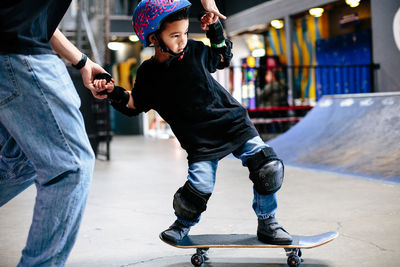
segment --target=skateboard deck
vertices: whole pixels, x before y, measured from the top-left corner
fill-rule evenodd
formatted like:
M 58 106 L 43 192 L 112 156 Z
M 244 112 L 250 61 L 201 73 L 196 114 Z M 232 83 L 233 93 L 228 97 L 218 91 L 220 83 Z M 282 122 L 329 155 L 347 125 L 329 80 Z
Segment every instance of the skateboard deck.
M 311 236 L 292 235 L 294 241 L 289 245 L 276 245 L 264 243 L 258 240 L 256 235 L 244 234 L 218 234 L 196 235 L 189 235 L 177 244 L 171 243 L 163 239 L 160 234 L 160 239 L 169 245 L 180 248 L 195 248 L 197 249 L 196 253 L 192 256 L 192 264 L 195 266 L 201 266 L 207 258 L 207 253 L 209 248 L 284 248 L 288 257 L 288 265 L 292 267 L 296 267 L 300 265 L 301 261 L 301 249 L 309 249 L 323 245 L 335 239 L 338 235 L 338 233 L 333 231 Z

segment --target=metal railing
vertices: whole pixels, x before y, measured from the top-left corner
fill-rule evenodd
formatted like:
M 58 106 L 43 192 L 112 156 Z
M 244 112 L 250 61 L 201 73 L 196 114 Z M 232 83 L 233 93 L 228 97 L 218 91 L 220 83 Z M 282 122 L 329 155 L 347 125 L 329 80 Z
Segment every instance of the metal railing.
M 89 22 L 88 17 L 86 13 L 82 11 L 81 14 L 82 20 L 87 36 L 94 59 L 99 65 L 103 65 L 103 57 L 101 57 L 98 49 L 91 26 Z
M 291 73 L 292 81 L 287 81 L 287 83 L 291 89 L 292 98 L 295 99 L 301 98 L 306 99 L 310 98 L 311 92 L 310 90 L 315 90 L 315 96 L 316 100 L 320 99 L 323 95 L 346 94 L 369 93 L 378 91 L 376 80 L 376 75 L 379 68 L 379 64 L 350 64 L 348 65 L 317 65 L 285 66 Z
M 376 82 L 377 71 L 379 68 L 379 64 L 364 64 L 354 65 L 308 65 L 292 66 L 282 65 L 278 67 L 269 67 L 261 66 L 253 68 L 252 71 L 256 77 L 249 83 L 254 83 L 251 87 L 255 92 L 246 93 L 243 95 L 255 95 L 256 107 L 264 107 L 260 98 L 267 96 L 263 95 L 265 89 L 268 84 L 265 79 L 267 71 L 272 72 L 276 83 L 280 84 L 280 90 L 275 89 L 275 98 L 279 98 L 286 97 L 289 105 L 305 105 L 312 104 L 315 100 L 319 100 L 323 95 L 348 94 L 369 93 L 378 91 Z M 249 90 L 250 86 L 245 81 L 242 85 L 242 90 Z M 243 78 L 250 69 L 242 67 Z M 248 101 L 244 98 L 244 102 Z M 291 80 L 287 77 L 292 77 Z M 282 106 L 277 104 L 276 106 Z
M 111 0 L 110 3 L 110 15 L 111 15 L 132 16 L 134 8 L 136 7 L 139 1 L 137 0 Z

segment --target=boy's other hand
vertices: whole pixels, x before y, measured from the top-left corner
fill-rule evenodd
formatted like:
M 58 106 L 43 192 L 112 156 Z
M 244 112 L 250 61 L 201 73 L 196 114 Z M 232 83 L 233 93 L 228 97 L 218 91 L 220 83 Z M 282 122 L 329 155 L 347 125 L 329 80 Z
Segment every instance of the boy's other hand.
M 227 17 L 220 13 L 215 3 L 215 0 L 201 0 L 201 2 L 205 10 L 206 10 L 214 15 L 213 21 L 211 24 L 215 23 L 218 18 L 225 19 Z
M 93 81 L 93 85 L 96 91 L 92 91 L 94 96 L 98 98 L 106 98 L 108 93 L 111 93 L 114 89 L 114 79 L 108 74 L 106 73 L 96 74 Z
M 206 14 L 202 16 L 200 20 L 201 22 L 201 28 L 206 31 L 210 30 L 209 29 L 209 25 L 213 24 L 219 19 L 213 13 L 209 12 L 206 13 Z
M 80 70 L 83 82 L 86 88 L 87 87 L 92 92 L 93 96 L 99 99 L 104 99 L 108 97 L 105 95 L 99 95 L 96 88 L 94 86 L 93 82 L 94 76 L 98 75 L 96 74 L 106 73 L 106 71 L 99 65 L 93 62 L 88 58 L 86 63 L 84 67 Z

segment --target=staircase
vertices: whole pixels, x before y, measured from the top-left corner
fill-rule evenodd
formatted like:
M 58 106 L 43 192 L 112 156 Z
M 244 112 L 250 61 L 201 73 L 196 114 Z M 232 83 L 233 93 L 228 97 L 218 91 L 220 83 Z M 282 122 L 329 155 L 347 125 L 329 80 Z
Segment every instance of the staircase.
M 60 31 L 83 53 L 85 53 L 91 60 L 104 67 L 105 44 L 104 31 L 104 24 L 105 19 L 101 5 L 103 1 L 79 0 L 74 0 L 71 5 L 59 26 Z M 100 100 L 93 97 L 91 93 L 83 84 L 80 72 L 72 67 L 70 62 L 64 61 L 80 97 L 82 105 L 80 109 L 84 119 L 86 131 L 93 149 L 98 159 L 110 160 L 110 143 L 112 139 L 109 105 L 108 101 Z M 97 33 L 94 36 L 93 32 Z
M 88 1 L 73 1 L 65 15 L 59 26 L 60 31 L 82 52 L 86 54 L 91 60 L 102 66 L 104 65 L 105 40 L 104 35 L 104 14 L 94 12 L 97 10 L 102 10 L 97 8 L 88 8 Z M 71 65 L 68 61 L 65 65 Z M 89 10 L 93 11 L 88 14 Z M 92 34 L 96 31 L 96 35 Z

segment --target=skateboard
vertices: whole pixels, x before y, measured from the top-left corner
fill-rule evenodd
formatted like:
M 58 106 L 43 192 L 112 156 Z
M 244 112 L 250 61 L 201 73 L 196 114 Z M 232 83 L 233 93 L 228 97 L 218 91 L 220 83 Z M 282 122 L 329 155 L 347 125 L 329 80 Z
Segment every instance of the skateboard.
M 287 256 L 287 264 L 291 267 L 298 267 L 303 260 L 301 259 L 302 253 L 301 249 L 309 249 L 323 245 L 333 240 L 338 236 L 337 232 L 332 231 L 316 235 L 308 236 L 292 235 L 293 241 L 291 245 L 273 245 L 264 243 L 258 240 L 256 235 L 244 234 L 219 234 L 197 235 L 188 235 L 180 242 L 176 244 L 171 243 L 163 239 L 161 235 L 159 236 L 162 241 L 172 246 L 180 248 L 195 248 L 197 252 L 191 256 L 191 263 L 195 266 L 201 266 L 208 258 L 207 256 L 209 248 L 284 248 Z

